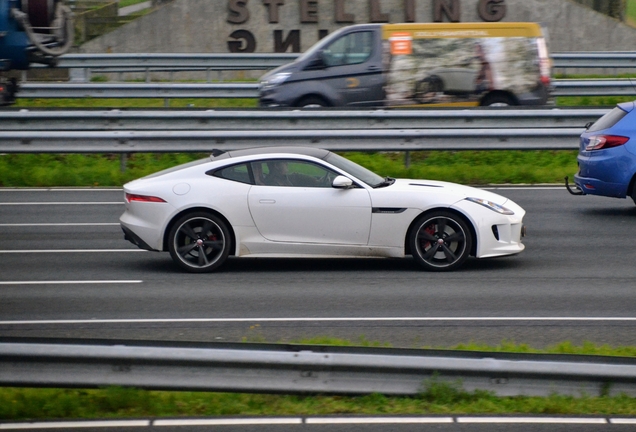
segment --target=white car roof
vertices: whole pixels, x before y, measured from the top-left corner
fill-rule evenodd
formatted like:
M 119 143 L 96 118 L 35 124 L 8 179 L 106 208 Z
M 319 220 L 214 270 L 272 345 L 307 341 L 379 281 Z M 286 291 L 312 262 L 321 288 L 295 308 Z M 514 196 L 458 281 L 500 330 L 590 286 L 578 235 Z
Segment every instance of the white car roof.
M 287 154 L 293 154 L 311 156 L 316 158 L 323 159 L 330 153 L 330 151 L 322 149 L 310 147 L 288 146 L 276 146 L 274 147 L 262 147 L 225 151 L 217 150 L 213 150 L 211 157 L 212 161 L 235 157 L 239 157 L 257 155 L 263 154 L 263 155 L 276 153 Z

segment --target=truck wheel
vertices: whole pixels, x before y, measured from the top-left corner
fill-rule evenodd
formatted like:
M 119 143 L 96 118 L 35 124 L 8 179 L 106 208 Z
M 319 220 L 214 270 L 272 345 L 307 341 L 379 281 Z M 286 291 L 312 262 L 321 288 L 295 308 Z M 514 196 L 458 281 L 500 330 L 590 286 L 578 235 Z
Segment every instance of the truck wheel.
M 484 106 L 498 107 L 516 105 L 516 103 L 509 96 L 502 94 L 493 94 L 495 95 L 490 95 L 484 98 L 481 105 Z
M 328 107 L 329 105 L 325 100 L 319 97 L 314 96 L 310 96 L 302 99 L 301 100 L 297 105 L 298 107 L 305 108 L 317 108 Z

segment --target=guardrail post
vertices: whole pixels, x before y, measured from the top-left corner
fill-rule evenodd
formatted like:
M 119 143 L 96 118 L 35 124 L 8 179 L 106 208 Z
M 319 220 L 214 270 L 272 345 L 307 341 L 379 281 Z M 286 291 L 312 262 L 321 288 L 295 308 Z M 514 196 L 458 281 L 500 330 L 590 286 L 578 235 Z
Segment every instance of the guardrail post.
M 127 165 L 128 153 L 121 153 L 120 156 L 120 170 L 123 174 L 126 171 L 127 167 Z

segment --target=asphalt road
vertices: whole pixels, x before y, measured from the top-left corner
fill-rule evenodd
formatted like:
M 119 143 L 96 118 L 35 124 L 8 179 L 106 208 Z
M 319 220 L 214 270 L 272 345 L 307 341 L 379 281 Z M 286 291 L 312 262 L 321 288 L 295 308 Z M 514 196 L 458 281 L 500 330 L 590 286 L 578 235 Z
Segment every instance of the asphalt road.
M 565 341 L 617 345 L 636 345 L 636 280 L 634 242 L 636 238 L 636 207 L 631 200 L 570 196 L 564 188 L 501 188 L 496 192 L 511 198 L 526 209 L 526 250 L 518 256 L 484 260 L 471 259 L 462 270 L 452 273 L 430 273 L 420 270 L 411 259 L 233 259 L 219 272 L 199 275 L 180 272 L 167 253 L 144 252 L 124 240 L 117 221 L 123 210 L 122 190 L 22 190 L 0 189 L 0 336 L 76 337 L 166 340 L 287 342 L 312 337 L 335 337 L 358 341 L 362 339 L 406 347 L 449 346 L 469 342 L 496 344 L 508 340 L 540 347 Z

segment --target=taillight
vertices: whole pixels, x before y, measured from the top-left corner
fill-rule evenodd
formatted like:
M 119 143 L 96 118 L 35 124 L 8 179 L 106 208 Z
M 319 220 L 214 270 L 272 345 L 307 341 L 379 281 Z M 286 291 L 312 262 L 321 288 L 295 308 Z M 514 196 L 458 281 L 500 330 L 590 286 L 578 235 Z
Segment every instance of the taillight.
M 608 135 L 599 135 L 597 136 L 592 136 L 589 138 L 589 142 L 586 146 L 585 150 L 590 151 L 610 148 L 620 146 L 625 144 L 629 139 L 629 137 Z
M 551 83 L 551 74 L 552 62 L 548 55 L 548 51 L 546 42 L 544 38 L 538 38 L 537 41 L 538 54 L 539 58 L 540 78 L 541 83 L 547 86 Z
M 140 202 L 152 202 L 157 203 L 166 202 L 166 201 L 159 197 L 153 196 L 149 196 L 133 194 L 125 193 L 125 198 L 127 202 L 131 202 L 135 201 Z

